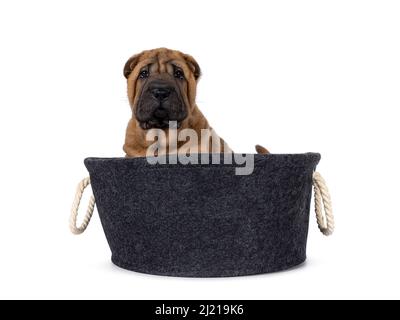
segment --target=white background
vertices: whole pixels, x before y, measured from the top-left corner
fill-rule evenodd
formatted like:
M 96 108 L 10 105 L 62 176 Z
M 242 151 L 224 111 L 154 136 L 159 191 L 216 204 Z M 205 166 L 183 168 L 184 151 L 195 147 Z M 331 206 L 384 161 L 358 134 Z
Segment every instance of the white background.
M 138 299 L 181 298 L 267 299 L 280 298 L 400 298 L 399 184 L 400 30 L 400 5 L 398 1 L 171 1 L 16 1 L 1 1 L 0 8 L 0 200 L 0 298 L 134 298 Z M 82 161 L 87 156 L 121 156 L 125 129 L 130 115 L 122 69 L 127 57 L 142 50 L 162 46 L 179 49 L 196 57 L 203 71 L 203 77 L 199 84 L 198 104 L 216 130 L 238 152 L 252 152 L 254 144 L 261 143 L 275 153 L 319 152 L 323 155 L 318 170 L 324 175 L 331 189 L 338 228 L 333 237 L 325 238 L 319 233 L 315 221 L 311 219 L 307 264 L 292 271 L 266 275 L 226 279 L 181 279 L 144 275 L 121 270 L 111 264 L 109 250 L 96 213 L 86 233 L 78 237 L 70 234 L 68 228 L 69 211 L 77 182 L 87 174 Z

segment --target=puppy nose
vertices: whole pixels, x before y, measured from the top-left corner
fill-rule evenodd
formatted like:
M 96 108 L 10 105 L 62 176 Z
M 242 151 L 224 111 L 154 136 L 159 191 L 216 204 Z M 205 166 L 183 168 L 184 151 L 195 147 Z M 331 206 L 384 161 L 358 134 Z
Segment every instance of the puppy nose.
M 160 101 L 162 101 L 169 97 L 171 91 L 169 88 L 165 87 L 156 87 L 151 90 L 153 96 Z

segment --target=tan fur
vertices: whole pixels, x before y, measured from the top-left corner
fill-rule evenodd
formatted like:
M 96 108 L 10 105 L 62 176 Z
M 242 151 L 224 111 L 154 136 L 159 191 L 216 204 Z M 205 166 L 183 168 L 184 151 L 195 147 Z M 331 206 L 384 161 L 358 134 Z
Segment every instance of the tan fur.
M 127 76 L 128 92 L 128 97 L 132 110 L 132 117 L 129 122 L 126 132 L 125 143 L 123 148 L 127 157 L 133 157 L 146 156 L 147 147 L 154 142 L 145 140 L 146 132 L 139 125 L 134 115 L 134 109 L 140 96 L 141 90 L 140 81 L 137 81 L 138 75 L 142 67 L 152 62 L 151 72 L 158 72 L 159 74 L 171 72 L 170 62 L 177 64 L 184 71 L 186 80 L 182 84 L 180 88 L 182 97 L 187 107 L 188 112 L 188 116 L 182 123 L 180 130 L 187 128 L 193 129 L 200 135 L 201 129 L 211 129 L 208 122 L 195 103 L 197 82 L 200 75 L 200 70 L 196 61 L 189 55 L 177 51 L 164 48 L 145 51 L 130 58 L 125 66 L 124 74 Z M 201 150 L 201 145 L 199 144 L 199 152 L 208 152 L 211 150 Z M 223 148 L 224 142 L 221 138 L 221 145 Z M 182 141 L 177 149 L 185 143 Z
M 134 113 L 142 91 L 141 81 L 138 81 L 138 75 L 143 67 L 150 64 L 150 73 L 156 74 L 160 77 L 168 77 L 173 71 L 172 63 L 179 66 L 183 71 L 185 75 L 185 81 L 181 81 L 179 84 L 180 93 L 186 106 L 188 113 L 187 119 L 183 120 L 180 129 L 190 128 L 195 130 L 199 136 L 202 129 L 211 129 L 209 123 L 199 109 L 195 102 L 197 82 L 200 76 L 200 69 L 198 64 L 193 57 L 178 51 L 165 48 L 157 48 L 159 49 L 147 50 L 133 56 L 125 63 L 124 74 L 127 79 L 128 95 L 129 102 L 132 110 L 132 116 L 129 122 L 126 130 L 125 143 L 123 149 L 128 157 L 138 157 L 145 156 L 147 149 L 153 142 L 151 141 L 146 141 L 146 131 L 140 127 Z M 220 138 L 221 152 L 231 152 L 229 147 L 224 149 L 224 140 Z M 201 150 L 201 143 L 198 146 L 198 152 L 203 153 L 207 153 L 212 151 L 211 149 L 205 150 Z M 181 142 L 178 146 L 178 150 L 171 150 L 168 152 L 179 152 L 179 148 L 186 142 Z
M 270 152 L 264 147 L 260 145 L 256 145 L 255 148 L 258 154 L 269 154 Z

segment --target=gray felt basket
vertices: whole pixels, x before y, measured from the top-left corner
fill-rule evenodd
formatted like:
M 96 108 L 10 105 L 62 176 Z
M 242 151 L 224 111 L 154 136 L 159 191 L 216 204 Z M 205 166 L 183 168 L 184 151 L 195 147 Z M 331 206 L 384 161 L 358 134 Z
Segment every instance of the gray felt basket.
M 76 227 L 77 208 L 84 188 L 90 183 L 88 178 L 80 184 L 74 204 L 75 210 L 71 220 L 74 233 L 82 233 L 89 222 L 95 199 L 102 225 L 111 250 L 113 264 L 134 271 L 158 275 L 196 277 L 220 277 L 259 274 L 287 269 L 303 263 L 306 258 L 306 249 L 314 171 L 321 155 L 314 153 L 285 155 L 254 155 L 254 172 L 250 175 L 235 175 L 236 164 L 201 164 L 197 165 L 169 164 L 150 165 L 145 158 L 86 158 L 85 164 L 89 172 L 94 195 L 81 229 Z M 330 233 L 333 227 L 333 220 L 319 216 L 321 230 Z M 327 190 L 319 188 L 315 194 L 318 201 L 327 199 Z

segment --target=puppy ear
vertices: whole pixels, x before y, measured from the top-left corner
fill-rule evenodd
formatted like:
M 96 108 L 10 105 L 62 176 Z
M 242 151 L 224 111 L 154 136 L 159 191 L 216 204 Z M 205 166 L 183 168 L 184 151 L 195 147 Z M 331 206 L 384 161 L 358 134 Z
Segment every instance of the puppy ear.
M 129 76 L 139 61 L 139 59 L 141 55 L 141 53 L 135 55 L 130 58 L 129 59 L 126 63 L 124 67 L 123 73 L 126 79 L 128 79 Z
M 189 66 L 194 74 L 195 80 L 198 80 L 201 75 L 201 70 L 199 65 L 193 57 L 187 54 L 184 54 L 183 56 L 186 62 Z

